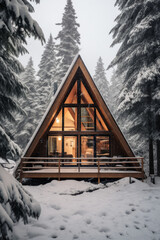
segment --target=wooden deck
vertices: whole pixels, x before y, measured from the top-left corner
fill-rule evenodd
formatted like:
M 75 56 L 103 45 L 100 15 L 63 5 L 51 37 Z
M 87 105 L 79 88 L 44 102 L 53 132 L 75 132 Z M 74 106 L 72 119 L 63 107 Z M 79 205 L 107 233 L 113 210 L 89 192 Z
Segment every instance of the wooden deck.
M 109 157 L 101 158 L 59 158 L 27 157 L 23 157 L 18 171 L 19 173 L 19 178 L 21 182 L 23 178 L 51 178 L 60 180 L 61 179 L 97 178 L 99 183 L 101 178 L 116 178 L 133 177 L 138 178 L 143 180 L 144 176 L 143 163 L 143 158 L 128 157 L 124 158 L 107 158 Z

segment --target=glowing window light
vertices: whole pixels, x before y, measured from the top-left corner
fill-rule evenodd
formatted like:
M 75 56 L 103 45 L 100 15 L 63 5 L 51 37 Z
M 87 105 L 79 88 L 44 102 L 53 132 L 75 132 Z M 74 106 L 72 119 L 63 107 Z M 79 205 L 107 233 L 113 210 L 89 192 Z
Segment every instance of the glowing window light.
M 59 123 L 59 120 L 57 116 L 56 121 L 56 123 Z

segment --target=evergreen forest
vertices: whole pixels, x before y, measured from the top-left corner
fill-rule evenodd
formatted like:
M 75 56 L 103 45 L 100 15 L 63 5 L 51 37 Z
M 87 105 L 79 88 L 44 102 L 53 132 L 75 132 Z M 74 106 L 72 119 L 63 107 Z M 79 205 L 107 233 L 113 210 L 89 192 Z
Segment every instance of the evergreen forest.
M 80 23 L 74 7 L 74 1 L 70 0 L 66 0 L 66 4 L 63 8 L 63 12 L 60 23 L 53 23 L 53 27 L 60 29 L 56 37 L 51 32 L 48 40 L 44 35 L 43 31 L 36 20 L 31 17 L 34 10 L 32 2 L 41 3 L 37 0 L 32 1 L 28 0 L 1 0 L 0 3 L 0 159 L 2 160 L 0 164 L 0 209 L 1 213 L 0 220 L 0 239 L 11 239 L 9 233 L 12 229 L 15 222 L 23 219 L 24 223 L 28 223 L 28 217 L 38 218 L 40 214 L 40 206 L 32 197 L 29 193 L 24 190 L 22 185 L 15 180 L 13 176 L 6 177 L 4 167 L 8 166 L 10 160 L 18 161 L 32 136 L 62 81 L 75 56 L 81 52 L 81 39 L 85 37 L 80 34 Z M 115 6 L 120 11 L 115 20 L 115 25 L 110 30 L 110 36 L 112 36 L 112 46 L 120 45 L 115 57 L 108 66 L 104 64 L 104 59 L 100 56 L 96 61 L 93 79 L 99 91 L 107 105 L 111 113 L 115 119 L 136 156 L 143 156 L 146 176 L 160 176 L 160 33 L 159 29 L 160 25 L 160 0 L 115 0 Z M 20 55 L 27 54 L 27 39 L 32 37 L 36 41 L 40 41 L 43 46 L 43 53 L 39 62 L 38 70 L 35 70 L 34 63 L 31 52 L 26 67 L 18 60 Z M 106 71 L 113 69 L 111 79 L 107 79 Z

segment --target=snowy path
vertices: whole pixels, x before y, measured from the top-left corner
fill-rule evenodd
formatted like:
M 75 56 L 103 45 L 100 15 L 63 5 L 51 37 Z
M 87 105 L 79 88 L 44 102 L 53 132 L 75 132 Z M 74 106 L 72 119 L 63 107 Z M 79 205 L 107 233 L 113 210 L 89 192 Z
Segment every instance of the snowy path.
M 150 186 L 146 183 L 135 180 L 135 183 L 129 184 L 127 177 L 118 182 L 109 184 L 107 189 L 103 184 L 98 185 L 94 185 L 90 183 L 68 180 L 59 182 L 55 180 L 45 185 L 35 186 L 26 186 L 25 188 L 32 193 L 36 200 L 40 202 L 42 210 L 41 215 L 38 221 L 31 219 L 29 225 L 24 225 L 20 222 L 15 228 L 14 235 L 14 239 L 19 240 L 26 240 L 30 239 L 37 240 L 52 240 L 50 239 L 69 240 L 75 239 L 82 240 L 102 240 L 106 239 L 125 240 L 160 240 L 160 180 L 158 185 Z M 97 187 L 99 186 L 98 190 L 89 193 L 88 190 L 92 190 Z M 85 191 L 83 194 L 73 195 L 79 191 Z

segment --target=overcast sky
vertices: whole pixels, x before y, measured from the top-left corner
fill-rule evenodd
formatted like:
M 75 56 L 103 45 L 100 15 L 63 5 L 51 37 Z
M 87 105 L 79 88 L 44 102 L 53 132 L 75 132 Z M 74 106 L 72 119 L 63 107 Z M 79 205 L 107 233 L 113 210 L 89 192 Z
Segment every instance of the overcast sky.
M 79 29 L 78 29 L 81 36 L 80 54 L 86 65 L 92 77 L 94 74 L 97 61 L 100 56 L 102 57 L 105 67 L 106 68 L 115 56 L 118 49 L 118 45 L 113 48 L 109 48 L 112 42 L 112 35 L 108 35 L 110 31 L 115 24 L 114 20 L 118 14 L 118 9 L 114 6 L 115 0 L 72 0 L 74 8 L 76 12 L 77 17 L 77 21 L 80 25 Z M 62 22 L 62 17 L 67 0 L 41 0 L 40 4 L 34 5 L 35 9 L 35 13 L 32 14 L 32 17 L 38 22 L 44 33 L 47 42 L 49 36 L 51 32 L 54 39 L 62 27 L 54 24 Z M 41 56 L 44 50 L 44 46 L 41 45 L 40 41 L 32 39 L 28 39 L 28 44 L 27 48 L 30 53 L 24 56 L 19 58 L 23 65 L 26 66 L 30 56 L 32 56 L 34 62 L 34 66 L 37 71 L 38 65 L 41 59 Z M 107 77 L 110 78 L 112 70 L 106 72 Z

